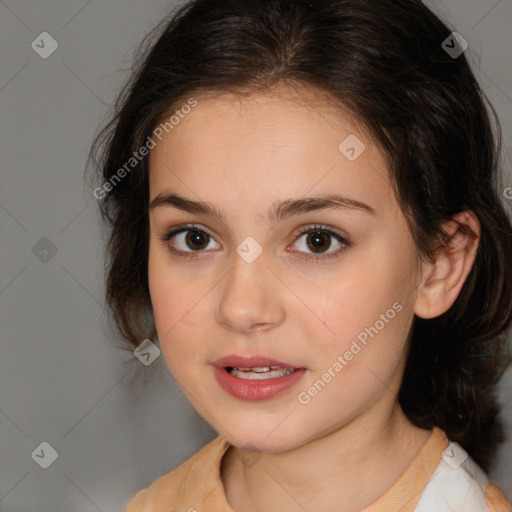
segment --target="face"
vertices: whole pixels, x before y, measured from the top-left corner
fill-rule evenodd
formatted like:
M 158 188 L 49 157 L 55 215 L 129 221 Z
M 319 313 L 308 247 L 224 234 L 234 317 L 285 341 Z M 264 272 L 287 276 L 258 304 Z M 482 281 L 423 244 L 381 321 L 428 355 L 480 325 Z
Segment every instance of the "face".
M 150 155 L 150 232 L 148 278 L 158 337 L 167 365 L 196 410 L 230 443 L 240 448 L 250 443 L 262 451 L 286 451 L 344 427 L 355 419 L 369 418 L 380 408 L 392 407 L 400 383 L 408 334 L 412 323 L 418 273 L 418 262 L 408 227 L 390 186 L 384 156 L 361 125 L 319 99 L 312 90 L 302 89 L 300 97 L 289 89 L 239 98 L 229 95 L 202 100 L 154 146 Z M 232 360 L 231 356 L 268 358 L 296 369 L 292 374 L 243 372 L 233 378 L 224 367 Z M 253 359 L 245 367 L 268 366 Z M 244 361 L 231 364 L 242 368 Z

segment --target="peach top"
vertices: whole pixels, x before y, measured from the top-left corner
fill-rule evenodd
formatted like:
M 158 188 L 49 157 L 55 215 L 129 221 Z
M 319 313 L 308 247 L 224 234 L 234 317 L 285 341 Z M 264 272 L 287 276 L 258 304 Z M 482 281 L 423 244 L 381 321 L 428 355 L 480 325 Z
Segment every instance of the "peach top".
M 488 482 L 485 475 L 457 443 L 450 443 L 443 431 L 435 426 L 430 437 L 408 468 L 389 490 L 361 512 L 397 512 L 430 511 L 442 512 L 439 507 L 445 507 L 445 511 L 511 512 L 512 508 L 500 488 Z M 127 507 L 126 512 L 234 512 L 226 500 L 220 472 L 221 462 L 223 456 L 231 445 L 219 436 L 202 448 L 176 469 L 158 479 L 149 487 L 138 492 Z M 457 488 L 463 489 L 466 497 L 456 496 Z

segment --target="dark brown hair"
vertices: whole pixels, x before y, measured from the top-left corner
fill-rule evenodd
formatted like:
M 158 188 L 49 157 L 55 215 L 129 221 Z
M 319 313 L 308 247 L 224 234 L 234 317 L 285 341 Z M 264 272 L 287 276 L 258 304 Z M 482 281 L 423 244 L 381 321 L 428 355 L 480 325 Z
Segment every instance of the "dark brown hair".
M 121 335 L 134 347 L 155 333 L 147 278 L 148 254 L 148 157 L 136 162 L 121 180 L 112 181 L 115 175 L 144 144 L 162 118 L 193 97 L 199 99 L 211 93 L 251 94 L 284 83 L 311 87 L 356 116 L 370 132 L 387 157 L 390 177 L 398 201 L 406 217 L 419 255 L 429 260 L 446 237 L 441 224 L 462 210 L 473 210 L 481 224 L 481 237 L 475 263 L 456 301 L 446 313 L 432 320 L 414 319 L 408 360 L 398 400 L 407 416 L 417 427 L 441 427 L 451 440 L 459 442 L 486 471 L 496 447 L 503 437 L 494 388 L 508 360 L 502 335 L 512 319 L 512 227 L 499 198 L 499 161 L 501 134 L 497 116 L 476 81 L 465 55 L 450 56 L 441 45 L 452 31 L 420 0 L 193 0 L 177 9 L 145 38 L 136 57 L 133 74 L 120 93 L 112 119 L 98 135 L 91 150 L 99 182 L 114 184 L 101 190 L 100 211 L 108 228 L 106 300 Z

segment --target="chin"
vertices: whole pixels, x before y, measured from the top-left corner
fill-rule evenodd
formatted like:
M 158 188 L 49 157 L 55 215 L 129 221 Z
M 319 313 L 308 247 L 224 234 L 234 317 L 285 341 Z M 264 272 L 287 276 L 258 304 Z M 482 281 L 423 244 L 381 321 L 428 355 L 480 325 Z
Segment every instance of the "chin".
M 278 422 L 270 426 L 264 425 L 253 425 L 249 426 L 240 424 L 228 426 L 229 432 L 220 432 L 221 437 L 240 450 L 249 451 L 257 451 L 267 453 L 274 453 L 285 452 L 294 449 L 308 441 L 303 435 L 294 432 L 289 429 L 276 429 Z

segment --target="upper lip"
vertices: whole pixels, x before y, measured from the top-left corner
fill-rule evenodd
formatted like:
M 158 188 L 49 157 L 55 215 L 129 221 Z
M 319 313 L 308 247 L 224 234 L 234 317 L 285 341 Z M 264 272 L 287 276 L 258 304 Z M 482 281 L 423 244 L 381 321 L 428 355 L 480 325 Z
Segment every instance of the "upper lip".
M 270 367 L 273 366 L 283 368 L 299 368 L 299 367 L 276 360 L 268 357 L 257 355 L 247 356 L 229 355 L 218 359 L 213 362 L 212 365 L 219 368 L 231 367 L 240 368 Z

